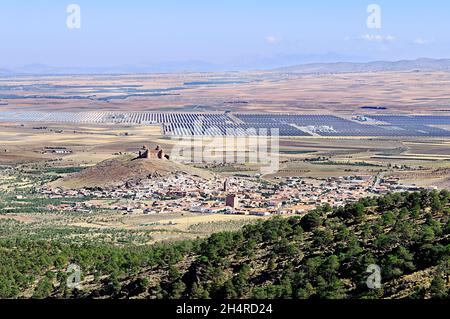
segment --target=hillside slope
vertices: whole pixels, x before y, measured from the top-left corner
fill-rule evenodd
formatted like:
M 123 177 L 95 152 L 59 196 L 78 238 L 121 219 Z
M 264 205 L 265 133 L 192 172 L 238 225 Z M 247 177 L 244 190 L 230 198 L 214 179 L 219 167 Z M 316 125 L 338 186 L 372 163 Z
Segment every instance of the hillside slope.
M 213 234 L 209 239 L 144 247 L 83 246 L 33 241 L 22 239 L 0 240 L 0 297 L 71 298 L 316 298 L 324 299 L 343 298 L 449 298 L 450 252 L 449 191 L 413 193 L 394 194 L 379 198 L 369 198 L 333 211 L 328 206 L 321 207 L 302 218 L 277 218 L 244 227 L 242 231 Z M 74 290 L 66 286 L 66 270 L 69 263 L 77 263 L 83 271 L 82 284 Z M 370 265 L 381 268 L 380 288 L 370 289 L 367 284 L 370 274 L 366 271 Z
M 102 162 L 93 167 L 91 167 L 62 179 L 51 183 L 51 187 L 60 187 L 68 189 L 87 188 L 93 188 L 97 187 L 104 188 L 109 188 L 122 185 L 127 182 L 134 181 L 138 181 L 144 179 L 169 175 L 175 173 L 181 172 L 189 175 L 193 175 L 205 178 L 211 178 L 212 174 L 206 171 L 181 164 L 168 160 L 163 160 L 155 158 L 139 159 L 135 159 L 131 156 L 124 156 L 120 158 L 108 160 Z

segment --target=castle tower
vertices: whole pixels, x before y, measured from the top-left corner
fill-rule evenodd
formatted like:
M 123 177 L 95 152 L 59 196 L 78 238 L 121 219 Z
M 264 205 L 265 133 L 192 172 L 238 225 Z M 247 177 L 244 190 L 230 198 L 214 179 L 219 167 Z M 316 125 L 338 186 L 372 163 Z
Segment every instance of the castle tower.
M 139 154 L 138 158 L 143 159 L 148 159 L 149 157 L 149 151 L 148 147 L 144 145 L 140 151 L 139 150 Z
M 239 207 L 239 199 L 237 195 L 233 194 L 228 194 L 226 197 L 226 206 L 230 207 L 234 209 L 240 208 Z

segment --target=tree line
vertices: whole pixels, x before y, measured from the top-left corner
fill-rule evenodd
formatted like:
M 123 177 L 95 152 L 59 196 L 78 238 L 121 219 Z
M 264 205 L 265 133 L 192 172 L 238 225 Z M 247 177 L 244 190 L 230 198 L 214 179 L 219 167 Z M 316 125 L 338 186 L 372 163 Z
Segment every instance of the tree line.
M 245 226 L 240 231 L 216 233 L 205 239 L 143 246 L 115 247 L 111 245 L 72 244 L 21 239 L 0 239 L 0 298 L 30 297 L 37 298 L 95 298 L 99 297 L 126 298 L 134 296 L 142 298 L 302 298 L 338 299 L 347 298 L 381 298 L 395 295 L 410 298 L 449 298 L 450 252 L 449 191 L 424 191 L 412 193 L 395 193 L 380 197 L 365 198 L 355 203 L 334 209 L 328 205 L 322 205 L 302 217 L 276 218 Z M 67 266 L 72 263 L 79 265 L 82 270 L 82 281 L 90 284 L 75 289 L 67 287 Z M 381 270 L 382 286 L 376 289 L 368 288 L 368 265 L 377 265 Z M 407 275 L 420 272 L 423 279 L 408 283 Z

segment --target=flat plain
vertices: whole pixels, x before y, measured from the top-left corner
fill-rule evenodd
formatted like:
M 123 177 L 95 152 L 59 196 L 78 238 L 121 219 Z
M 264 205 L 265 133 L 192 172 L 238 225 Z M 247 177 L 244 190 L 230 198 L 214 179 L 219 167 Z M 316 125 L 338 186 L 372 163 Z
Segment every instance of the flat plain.
M 37 112 L 85 112 L 100 111 L 123 112 L 137 111 L 156 112 L 216 112 L 322 114 L 332 114 L 347 118 L 360 114 L 401 114 L 450 115 L 450 74 L 445 72 L 386 72 L 309 75 L 288 74 L 273 72 L 250 72 L 246 73 L 208 73 L 102 76 L 52 76 L 0 78 L 0 111 Z M 38 174 L 50 179 L 66 177 L 71 171 L 93 166 L 102 161 L 119 157 L 123 154 L 132 153 L 144 145 L 159 145 L 169 152 L 177 141 L 164 135 L 159 125 L 99 124 L 76 124 L 48 122 L 0 122 L 0 165 L 4 168 L 0 187 L 3 191 L 31 187 L 29 177 Z M 280 168 L 278 172 L 263 177 L 269 181 L 293 176 L 308 178 L 325 179 L 331 177 L 379 174 L 399 178 L 401 182 L 426 187 L 448 188 L 450 183 L 450 142 L 448 138 L 416 137 L 407 138 L 371 137 L 280 137 Z M 110 232 L 130 232 L 143 243 L 164 240 L 175 240 L 207 235 L 220 230 L 232 230 L 254 220 L 255 216 L 207 215 L 187 214 L 148 216 L 123 216 L 119 212 L 102 212 L 90 215 L 17 213 L 7 218 L 44 230 L 53 225 L 63 225 L 87 233 L 89 237 L 111 238 Z M 226 167 L 209 167 L 212 173 L 225 175 L 242 174 L 257 174 L 258 164 L 248 163 Z M 69 149 L 71 153 L 63 155 L 45 152 L 45 147 Z M 239 153 L 239 149 L 235 148 L 227 151 Z M 11 169 L 15 173 L 6 174 L 7 169 Z M 319 163 L 313 158 L 324 158 Z
M 444 115 L 450 113 L 450 74 L 446 72 L 384 72 L 329 74 L 296 74 L 273 72 L 161 74 L 149 75 L 129 75 L 9 77 L 0 79 L 0 101 L 2 110 L 39 111 L 171 111 L 221 111 L 228 109 L 237 112 L 275 112 L 308 114 L 313 113 L 332 113 L 350 114 L 361 112 L 361 106 L 385 107 L 385 110 L 364 110 L 370 113 L 409 113 L 426 114 L 435 113 Z

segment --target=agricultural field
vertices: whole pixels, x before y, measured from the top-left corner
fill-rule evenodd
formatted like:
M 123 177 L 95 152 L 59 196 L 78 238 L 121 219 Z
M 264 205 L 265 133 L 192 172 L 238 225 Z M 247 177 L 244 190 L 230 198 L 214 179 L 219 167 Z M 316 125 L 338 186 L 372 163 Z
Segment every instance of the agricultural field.
M 301 176 L 310 177 L 349 176 L 355 173 L 373 174 L 380 171 L 390 174 L 401 173 L 402 178 L 413 181 L 414 175 L 408 179 L 408 174 L 422 172 L 421 185 L 432 185 L 437 182 L 441 185 L 450 177 L 446 169 L 450 168 L 450 141 L 444 137 L 334 137 L 330 136 L 316 137 L 286 137 L 279 137 L 279 153 L 280 169 L 274 176 Z M 192 141 L 163 136 L 159 126 L 153 125 L 129 125 L 87 124 L 83 125 L 50 123 L 0 123 L 0 165 L 34 164 L 44 168 L 89 167 L 102 161 L 134 152 L 141 147 L 148 144 L 159 145 L 170 153 L 173 147 L 191 143 Z M 202 165 L 197 163 L 196 166 L 208 169 L 215 173 L 236 174 L 257 174 L 259 167 L 257 163 L 241 163 L 222 165 Z M 215 149 L 218 161 L 227 153 L 234 153 L 241 156 L 249 155 L 239 148 L 240 143 L 224 148 L 219 146 Z M 67 154 L 46 152 L 46 147 L 59 147 L 69 150 Z M 207 144 L 215 141 L 213 137 L 207 137 L 202 141 Z M 441 170 L 440 176 L 435 176 L 436 170 Z M 319 157 L 323 160 L 313 161 Z
M 85 279 L 82 293 L 87 297 L 110 296 L 131 297 L 125 288 L 141 280 L 139 276 L 152 273 L 151 280 L 137 297 L 167 298 L 181 297 L 170 288 L 161 295 L 158 286 L 172 270 L 158 256 L 159 249 L 183 273 L 197 257 L 192 251 L 210 254 L 201 247 L 219 233 L 239 235 L 250 230 L 258 235 L 261 225 L 296 225 L 302 218 L 319 213 L 324 222 L 329 216 L 333 222 L 343 212 L 324 205 L 316 196 L 326 196 L 335 181 L 349 188 L 342 198 L 365 201 L 352 193 L 352 181 L 362 181 L 367 192 L 354 191 L 360 195 L 375 195 L 370 190 L 378 187 L 382 180 L 394 181 L 388 190 L 425 189 L 431 193 L 422 193 L 424 204 L 413 224 L 419 233 L 429 231 L 421 224 L 431 223 L 427 198 L 439 195 L 431 190 L 450 189 L 450 130 L 445 88 L 450 82 L 446 73 L 432 73 L 419 84 L 420 75 L 415 73 L 379 74 L 300 75 L 290 76 L 267 72 L 243 74 L 205 74 L 173 75 L 48 77 L 13 79 L 2 88 L 0 118 L 0 244 L 14 242 L 32 246 L 42 242 L 57 243 L 63 247 L 87 247 L 90 252 L 121 254 L 146 251 L 164 265 L 157 272 L 143 267 L 131 277 L 126 269 L 115 264 L 117 272 L 110 276 L 103 270 L 90 272 Z M 220 139 L 228 128 L 237 129 L 233 137 L 255 147 L 255 140 L 249 139 L 245 129 L 278 128 L 281 136 L 268 136 L 278 147 L 264 155 L 279 162 L 277 171 L 261 174 L 262 163 L 250 161 L 249 151 L 242 143 L 222 144 Z M 257 264 L 250 290 L 229 295 L 202 284 L 205 296 L 269 298 L 279 296 L 258 286 L 256 276 L 270 274 L 274 263 L 285 264 L 288 257 L 275 258 L 259 247 L 256 251 L 264 262 Z M 231 179 L 246 190 L 241 196 L 252 195 L 244 210 L 229 213 L 224 208 L 228 188 L 208 196 L 197 190 L 195 196 L 188 192 L 169 194 L 178 178 L 177 188 L 205 186 L 211 194 Z M 63 296 L 55 279 L 48 273 L 23 284 L 26 290 L 3 290 L 3 296 L 42 297 Z M 199 140 L 215 148 L 208 161 L 187 163 L 172 159 L 173 150 Z M 272 204 L 264 202 L 272 193 L 257 191 L 255 187 L 288 197 L 293 180 L 300 181 L 291 190 L 303 183 L 318 193 L 302 202 L 288 203 L 284 199 Z M 312 251 L 321 245 L 317 240 L 326 240 L 305 226 L 305 238 L 296 233 L 283 234 L 285 242 L 294 239 Z M 400 277 L 391 277 L 408 283 L 410 274 L 424 276 L 430 283 L 439 264 L 430 264 L 421 268 L 405 270 Z M 387 298 L 419 294 L 420 285 L 415 281 L 412 289 L 397 291 L 397 282 L 391 282 L 387 291 L 378 295 Z M 384 222 L 372 199 L 367 199 L 366 218 L 377 225 Z M 441 207 L 435 213 L 443 228 L 448 226 L 447 193 L 443 192 Z M 142 158 L 143 151 L 164 151 L 168 158 Z M 283 242 L 283 247 L 270 241 L 269 250 L 290 251 L 294 248 Z M 346 293 L 340 288 L 333 290 L 336 297 L 351 295 L 355 292 L 345 285 Z M 220 161 L 228 156 L 235 158 L 249 158 L 248 162 L 224 163 Z M 141 180 L 154 183 L 137 196 Z M 388 109 L 362 109 L 361 105 L 384 105 L 389 105 Z M 208 213 L 190 209 L 211 202 Z M 283 213 L 282 205 L 301 207 L 296 212 Z M 407 113 L 403 103 L 415 104 L 417 113 Z M 149 193 L 160 180 L 163 194 Z M 348 227 L 365 228 L 359 219 L 357 224 L 350 220 Z M 239 252 L 249 261 L 255 258 L 249 251 Z M 266 214 L 269 209 L 282 217 L 276 220 Z M 408 219 L 397 207 L 391 206 L 396 215 Z M 326 290 L 316 290 L 315 295 L 327 298 Z M 448 235 L 436 232 L 443 244 Z M 423 294 L 432 297 L 428 282 Z M 256 245 L 252 240 L 239 240 L 235 242 Z M 440 82 L 440 91 L 431 83 L 433 79 Z M 367 100 L 361 98 L 363 91 L 372 94 Z M 307 296 L 300 287 L 295 296 Z M 205 127 L 198 130 L 196 121 L 202 121 Z M 241 263 L 240 257 L 229 257 L 234 262 Z M 402 116 L 385 116 L 396 112 Z M 234 273 L 229 269 L 223 269 L 224 273 Z M 320 224 L 318 230 L 328 231 Z
M 78 198 L 54 199 L 44 199 L 37 194 L 35 188 L 96 164 L 101 161 L 134 151 L 143 144 L 158 143 L 170 150 L 174 141 L 163 138 L 158 130 L 150 126 L 124 126 L 88 125 L 80 126 L 46 124 L 46 129 L 35 129 L 30 123 L 22 125 L 4 124 L 1 128 L 2 145 L 5 149 L 0 155 L 1 172 L 0 195 L 2 199 L 0 219 L 2 238 L 18 237 L 22 238 L 57 239 L 61 241 L 107 243 L 117 245 L 143 245 L 161 241 L 171 241 L 203 237 L 218 231 L 238 229 L 244 225 L 255 222 L 263 217 L 215 214 L 198 214 L 189 212 L 155 215 L 123 215 L 121 211 L 101 210 L 74 212 L 55 211 L 46 207 L 62 202 L 71 205 L 77 202 Z M 279 178 L 300 176 L 306 179 L 322 179 L 330 177 L 361 175 L 371 176 L 381 174 L 400 178 L 402 182 L 423 187 L 435 186 L 445 188 L 449 186 L 450 174 L 450 142 L 440 139 L 366 139 L 362 144 L 360 139 L 346 138 L 304 138 L 280 138 L 280 171 L 264 178 L 277 183 Z M 236 174 L 258 174 L 258 164 L 237 164 L 224 166 L 196 165 L 212 172 L 232 176 Z M 42 150 L 48 145 L 63 147 L 71 150 L 71 154 L 42 154 Z
M 0 79 L 2 110 L 7 111 L 79 112 L 106 111 L 130 112 L 137 111 L 169 112 L 178 111 L 223 111 L 227 109 L 236 112 L 279 113 L 298 113 L 305 114 L 318 113 L 333 114 L 337 113 L 351 114 L 360 112 L 362 107 L 367 106 L 377 107 L 382 106 L 385 110 L 363 109 L 374 114 L 383 112 L 393 114 L 412 113 L 425 114 L 436 113 L 440 115 L 450 114 L 449 98 L 450 76 L 448 72 L 386 72 L 323 74 L 298 74 L 287 71 L 268 71 L 266 72 L 217 73 L 156 74 L 150 75 L 110 75 L 65 77 L 65 76 L 16 77 Z
M 238 229 L 244 225 L 256 222 L 258 218 L 254 216 L 225 215 L 221 214 L 203 214 L 187 212 L 160 214 L 156 215 L 130 214 L 115 210 L 94 208 L 90 209 L 71 209 L 85 203 L 88 208 L 90 204 L 127 205 L 130 200 L 91 200 L 87 198 L 52 198 L 44 197 L 36 191 L 37 187 L 77 171 L 83 167 L 52 167 L 48 162 L 44 164 L 21 164 L 12 168 L 8 166 L 1 166 L 0 177 L 0 238 L 8 239 L 56 240 L 60 242 L 110 244 L 121 246 L 126 245 L 146 245 L 162 241 L 170 241 L 199 238 L 207 236 L 214 232 Z M 60 209 L 66 206 L 69 210 Z

